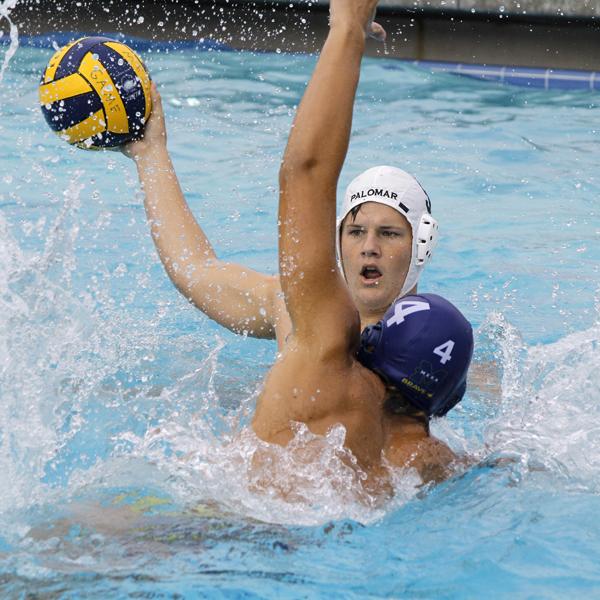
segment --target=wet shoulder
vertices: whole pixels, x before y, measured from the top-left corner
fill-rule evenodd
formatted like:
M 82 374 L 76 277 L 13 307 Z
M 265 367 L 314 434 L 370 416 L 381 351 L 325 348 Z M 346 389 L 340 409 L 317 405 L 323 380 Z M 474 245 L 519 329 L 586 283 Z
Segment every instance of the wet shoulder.
M 443 481 L 452 475 L 457 458 L 456 454 L 443 442 L 434 437 L 429 435 L 423 429 L 420 433 L 412 428 L 395 427 L 391 434 L 388 426 L 384 451 L 385 458 L 394 466 L 400 468 L 414 468 L 419 474 L 424 483 Z

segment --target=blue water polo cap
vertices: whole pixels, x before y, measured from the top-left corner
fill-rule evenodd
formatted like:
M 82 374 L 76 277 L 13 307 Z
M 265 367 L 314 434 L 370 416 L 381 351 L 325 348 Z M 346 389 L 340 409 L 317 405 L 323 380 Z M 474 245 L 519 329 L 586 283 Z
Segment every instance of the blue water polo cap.
M 441 297 L 433 294 L 408 295 L 396 300 L 377 324 L 367 327 L 362 333 L 358 359 L 363 365 L 380 375 L 387 385 L 395 387 L 405 400 L 429 416 L 443 416 L 461 400 L 466 390 L 466 379 L 473 352 L 473 334 L 471 324 L 453 304 Z

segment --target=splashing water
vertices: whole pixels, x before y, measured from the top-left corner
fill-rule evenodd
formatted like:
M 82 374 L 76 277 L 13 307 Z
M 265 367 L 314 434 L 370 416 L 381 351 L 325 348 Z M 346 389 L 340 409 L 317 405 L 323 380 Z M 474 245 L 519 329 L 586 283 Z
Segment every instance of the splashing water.
M 136 360 L 128 361 L 121 348 L 139 340 L 124 333 L 125 322 L 117 323 L 113 302 L 105 300 L 101 289 L 95 299 L 89 295 L 75 297 L 72 278 L 78 267 L 75 249 L 79 233 L 84 171 L 73 171 L 56 217 L 47 230 L 43 251 L 31 254 L 24 252 L 12 235 L 4 215 L 0 213 L 2 260 L 0 264 L 0 301 L 4 309 L 0 321 L 3 402 L 0 417 L 4 431 L 1 460 L 9 494 L 3 495 L 0 509 L 12 511 L 48 500 L 56 495 L 52 472 L 61 470 L 69 498 L 103 488 L 111 481 L 114 486 L 133 485 L 139 478 L 131 476 L 129 465 L 153 465 L 146 477 L 165 482 L 162 490 L 183 506 L 216 502 L 222 509 L 271 522 L 315 524 L 347 516 L 367 523 L 386 514 L 363 492 L 357 470 L 349 467 L 343 428 L 334 428 L 326 437 L 316 436 L 299 424 L 295 440 L 286 448 L 271 448 L 245 429 L 257 392 L 244 397 L 236 411 L 223 413 L 224 392 L 215 385 L 221 367 L 220 354 L 225 346 L 219 337 L 207 340 L 206 358 L 196 367 L 159 386 L 146 384 L 136 373 Z M 124 417 L 121 427 L 113 430 L 109 453 L 102 451 L 85 464 L 65 465 L 80 435 L 89 435 L 97 402 L 113 405 Z M 152 424 L 144 418 L 138 427 L 130 417 L 136 406 L 123 402 L 129 390 L 131 399 L 164 407 L 164 415 Z M 419 480 L 409 474 L 398 487 L 397 499 L 413 496 Z M 135 380 L 137 389 L 122 389 L 118 382 L 124 377 Z M 145 353 L 152 352 L 151 345 L 162 342 L 144 335 Z M 261 454 L 270 454 L 265 466 L 256 470 L 255 462 Z M 104 316 L 96 302 L 104 300 L 109 308 Z
M 68 285 L 70 274 L 74 267 L 73 243 L 79 229 L 74 223 L 69 229 L 68 220 L 78 211 L 81 188 L 77 173 L 65 192 L 63 207 L 52 227 L 42 254 L 26 257 L 10 234 L 5 216 L 0 212 L 0 249 L 3 259 L 0 263 L 0 351 L 3 367 L 0 373 L 0 386 L 2 390 L 1 419 L 3 426 L 1 465 L 6 478 L 5 489 L 11 491 L 0 498 L 4 508 L 30 502 L 44 474 L 45 467 L 58 449 L 58 432 L 64 424 L 57 417 L 57 407 L 62 404 L 58 390 L 66 374 L 64 370 L 65 360 L 72 352 L 73 345 L 89 334 L 79 308 L 62 286 Z M 59 277 L 55 271 L 55 265 L 59 265 Z
M 510 386 L 502 399 L 501 416 L 488 433 L 488 442 L 492 448 L 517 455 L 524 469 L 546 472 L 551 479 L 559 480 L 566 489 L 583 490 L 596 494 L 600 488 L 600 383 L 598 376 L 600 365 L 600 325 L 594 325 L 590 329 L 567 336 L 552 344 L 524 348 L 523 359 L 505 369 L 505 378 L 510 377 Z
M 0 86 L 2 83 L 5 72 L 9 65 L 10 61 L 17 51 L 19 45 L 18 32 L 17 26 L 10 18 L 11 11 L 16 7 L 18 0 L 2 0 L 0 3 L 0 27 L 2 27 L 2 21 L 7 20 L 9 27 L 10 44 L 4 55 L 2 63 L 0 67 Z
M 567 176 L 548 182 L 548 168 L 594 173 L 595 138 L 589 136 L 589 101 L 573 96 L 544 98 L 413 71 L 389 71 L 366 59 L 348 171 L 398 158 L 424 174 L 446 235 L 423 283 L 424 289 L 451 297 L 476 322 L 476 364 L 485 374 L 472 380 L 466 400 L 446 418 L 431 424 L 435 434 L 482 463 L 436 489 L 422 488 L 415 472 L 394 472 L 395 499 L 384 505 L 365 495 L 343 445 L 343 428 L 333 428 L 327 436 L 315 436 L 300 424 L 289 448 L 268 448 L 247 429 L 260 383 L 276 352 L 269 343 L 230 335 L 204 319 L 171 289 L 152 247 L 131 167 L 112 155 L 75 152 L 48 134 L 35 104 L 31 74 L 42 69 L 50 53 L 24 48 L 8 66 L 3 89 L 2 149 L 9 169 L 0 175 L 0 503 L 2 576 L 19 588 L 54 594 L 52 586 L 109 593 L 131 583 L 137 592 L 197 593 L 245 589 L 289 589 L 291 597 L 325 595 L 333 589 L 355 596 L 451 596 L 457 588 L 474 597 L 517 580 L 542 597 L 549 589 L 535 579 L 536 569 L 568 569 L 586 580 L 585 556 L 600 556 L 597 544 L 581 551 L 580 539 L 593 539 L 600 477 L 600 423 L 596 257 L 592 244 L 580 254 L 581 239 L 597 239 L 592 199 L 599 191 L 594 178 L 581 176 L 586 197 L 569 188 Z M 191 205 L 224 257 L 269 272 L 277 263 L 275 221 L 277 166 L 296 102 L 313 65 L 311 57 L 191 54 L 148 56 L 151 70 L 163 87 L 173 154 Z M 569 146 L 560 138 L 561 110 L 572 120 Z M 399 114 L 398 127 L 381 123 L 381 112 Z M 576 494 L 584 526 L 569 511 Z M 519 228 L 503 222 L 506 214 L 519 216 Z M 81 573 L 97 575 L 94 583 L 76 580 Z M 553 514 L 561 515 L 561 529 L 554 530 Z M 521 147 L 523 134 L 537 143 Z M 569 227 L 560 211 L 569 208 Z M 167 588 L 176 579 L 184 589 Z

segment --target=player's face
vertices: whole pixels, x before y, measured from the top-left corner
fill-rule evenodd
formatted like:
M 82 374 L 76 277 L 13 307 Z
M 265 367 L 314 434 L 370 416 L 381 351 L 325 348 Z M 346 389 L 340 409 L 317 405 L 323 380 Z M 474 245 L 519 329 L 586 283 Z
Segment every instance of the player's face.
M 347 283 L 364 325 L 381 318 L 394 299 L 399 295 L 409 268 L 412 248 L 412 231 L 409 223 L 399 212 L 392 208 L 378 203 L 369 202 L 362 204 L 355 218 L 350 213 L 344 220 L 341 231 L 341 259 Z

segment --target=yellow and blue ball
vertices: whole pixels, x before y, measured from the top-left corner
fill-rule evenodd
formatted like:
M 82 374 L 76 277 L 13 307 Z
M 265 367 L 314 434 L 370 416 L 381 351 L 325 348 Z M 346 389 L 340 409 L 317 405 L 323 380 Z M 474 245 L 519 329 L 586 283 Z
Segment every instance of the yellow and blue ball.
M 125 44 L 103 37 L 84 37 L 67 45 L 55 53 L 43 74 L 39 90 L 39 95 L 42 111 L 50 128 L 71 144 L 84 148 L 94 149 L 118 146 L 140 136 L 151 111 L 150 78 L 145 66 L 137 54 Z

